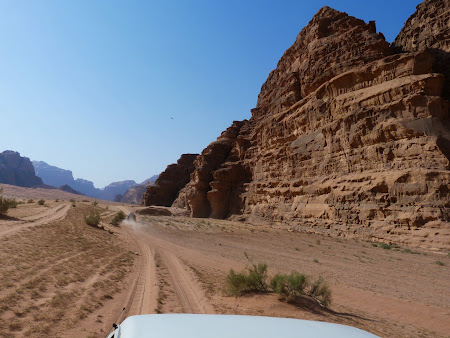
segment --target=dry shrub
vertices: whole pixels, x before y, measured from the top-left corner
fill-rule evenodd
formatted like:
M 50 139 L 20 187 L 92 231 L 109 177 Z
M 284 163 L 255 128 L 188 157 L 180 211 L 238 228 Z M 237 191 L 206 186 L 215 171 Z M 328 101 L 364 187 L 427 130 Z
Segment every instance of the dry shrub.
M 121 210 L 115 215 L 111 222 L 111 224 L 115 226 L 119 226 L 119 225 L 125 218 L 126 217 L 124 212 Z
M 0 214 L 6 214 L 9 208 L 16 208 L 18 203 L 15 199 L 4 198 L 1 194 L 2 194 L 3 190 L 4 189 L 0 188 Z
M 99 222 L 100 224 L 101 217 L 99 212 L 97 211 L 92 211 L 89 215 L 84 217 L 85 223 L 91 226 L 98 226 Z
M 293 302 L 297 296 L 305 294 L 305 290 L 308 286 L 308 278 L 305 274 L 301 274 L 296 271 L 292 271 L 290 275 L 281 274 L 277 274 L 272 278 L 271 282 L 271 286 L 274 291 L 282 296 L 282 299 L 288 302 Z
M 225 293 L 229 295 L 236 296 L 240 296 L 244 293 L 251 292 L 268 292 L 267 277 L 267 264 L 263 263 L 254 264 L 249 258 L 247 254 L 245 254 L 251 265 L 250 267 L 247 267 L 246 271 L 241 272 L 237 274 L 232 268 L 227 276 L 226 281 Z
M 308 294 L 313 297 L 322 305 L 326 307 L 331 303 L 331 290 L 330 290 L 328 285 L 324 281 L 322 277 L 320 277 L 312 284 Z
M 281 299 L 290 303 L 294 303 L 297 297 L 301 295 L 307 295 L 317 300 L 322 306 L 327 307 L 331 302 L 331 290 L 321 277 L 311 284 L 309 282 L 310 278 L 306 275 L 293 270 L 289 275 L 285 274 L 277 274 L 270 280 L 270 286 L 273 291 L 281 296 Z M 246 257 L 252 265 L 242 272 L 236 273 L 232 268 L 229 272 L 226 278 L 225 294 L 238 297 L 250 292 L 268 292 L 269 290 L 267 283 L 267 264 L 263 263 L 254 264 L 250 259 L 246 253 Z

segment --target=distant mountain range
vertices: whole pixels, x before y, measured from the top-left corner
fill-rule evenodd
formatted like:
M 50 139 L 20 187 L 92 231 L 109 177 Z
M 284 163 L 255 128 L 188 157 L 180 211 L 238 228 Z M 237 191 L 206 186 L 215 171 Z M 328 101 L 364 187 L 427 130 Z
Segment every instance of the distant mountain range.
M 153 176 L 140 184 L 137 183 L 133 180 L 127 180 L 118 182 L 114 182 L 101 189 L 95 188 L 93 182 L 82 179 L 74 179 L 72 171 L 56 167 L 42 161 L 31 161 L 37 176 L 42 179 L 44 184 L 56 187 L 67 186 L 84 195 L 105 200 L 116 201 L 122 201 L 122 197 L 123 197 L 130 188 L 143 186 L 151 184 L 155 181 L 158 175 Z M 138 197 L 134 197 L 134 202 L 123 201 L 124 203 L 133 203 L 138 204 L 141 202 L 136 202 Z M 137 189 L 133 189 L 133 197 Z

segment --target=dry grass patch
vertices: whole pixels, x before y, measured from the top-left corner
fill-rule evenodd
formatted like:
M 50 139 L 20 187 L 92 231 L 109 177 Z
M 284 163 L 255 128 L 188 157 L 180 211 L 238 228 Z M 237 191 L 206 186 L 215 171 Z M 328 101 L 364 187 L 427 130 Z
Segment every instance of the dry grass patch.
M 86 215 L 104 210 L 95 206 L 78 204 L 77 208 L 70 208 L 66 219 L 43 226 L 37 226 L 0 242 L 1 247 L 0 256 L 2 263 L 0 267 L 0 337 L 14 336 L 18 332 L 27 336 L 57 336 L 57 332 L 70 328 L 94 310 L 100 308 L 124 287 L 123 280 L 133 265 L 134 255 L 122 248 L 116 237 L 100 229 L 86 225 L 84 219 Z

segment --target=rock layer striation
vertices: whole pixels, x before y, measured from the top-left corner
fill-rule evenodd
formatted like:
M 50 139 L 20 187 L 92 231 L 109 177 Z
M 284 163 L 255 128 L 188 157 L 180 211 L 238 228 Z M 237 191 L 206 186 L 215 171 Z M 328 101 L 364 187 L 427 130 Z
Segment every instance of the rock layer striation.
M 428 51 L 435 59 L 433 66 L 434 72 L 443 74 L 446 79 L 443 95 L 447 100 L 450 99 L 450 1 L 440 0 L 427 0 L 417 6 L 416 12 L 408 19 L 403 28 L 393 43 L 393 46 L 399 51 L 407 52 L 418 51 Z

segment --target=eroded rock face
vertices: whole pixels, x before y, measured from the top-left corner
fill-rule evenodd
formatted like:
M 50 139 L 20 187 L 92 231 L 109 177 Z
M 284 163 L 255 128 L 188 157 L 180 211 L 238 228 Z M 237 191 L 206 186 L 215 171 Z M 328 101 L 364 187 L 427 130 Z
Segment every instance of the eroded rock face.
M 142 205 L 148 206 L 152 205 L 163 206 L 171 206 L 174 201 L 177 197 L 180 190 L 189 182 L 191 173 L 194 169 L 193 162 L 199 154 L 183 154 L 177 162 L 178 163 L 169 165 L 164 172 L 160 174 L 154 185 L 148 186 L 147 187 L 142 199 Z
M 177 207 L 185 207 L 189 210 L 192 217 L 203 217 L 224 218 L 234 211 L 242 209 L 243 202 L 239 198 L 243 191 L 242 187 L 244 183 L 249 181 L 251 175 L 249 170 L 242 161 L 245 153 L 241 146 L 248 143 L 242 135 L 245 135 L 244 129 L 248 131 L 248 121 L 234 121 L 232 125 L 227 130 L 223 132 L 219 138 L 208 146 L 194 162 L 195 170 L 192 174 L 189 184 L 180 192 L 179 196 L 173 205 Z M 243 144 L 240 143 L 242 139 Z
M 33 166 L 29 158 L 25 157 L 21 157 L 18 152 L 10 151 L 5 151 L 0 154 L 0 183 L 2 183 L 24 187 L 35 187 L 43 184 L 42 180 L 35 175 L 35 171 Z
M 298 36 L 293 46 L 287 50 L 262 87 L 257 104 L 249 121 L 237 122 L 205 149 L 196 161 L 190 182 L 182 191 L 173 206 L 185 206 L 193 217 L 228 217 L 255 222 L 286 224 L 294 228 L 340 236 L 353 236 L 425 247 L 450 248 L 450 173 L 449 169 L 450 143 L 449 103 L 442 96 L 446 77 L 434 72 L 435 58 L 427 50 L 395 54 L 381 34 L 376 32 L 374 23 L 367 23 L 326 7 L 319 11 Z
M 444 237 L 435 234 L 449 233 L 448 227 L 438 231 L 425 228 L 429 221 L 449 221 L 449 200 L 446 192 L 449 186 L 449 152 L 448 103 L 439 96 L 443 85 L 443 76 L 432 73 L 432 57 L 425 52 L 390 56 L 342 74 L 325 83 L 310 95 L 285 111 L 262 120 L 252 135 L 255 140 L 248 152 L 253 175 L 246 198 L 245 213 L 251 221 L 270 220 L 335 234 L 366 236 L 388 241 L 398 241 L 405 233 L 411 236 L 400 239 L 416 245 L 422 238 L 413 236 L 428 236 L 427 241 L 437 241 Z M 432 243 L 441 247 L 445 243 Z
M 278 63 L 277 68 L 270 73 L 268 78 L 262 87 L 258 99 L 257 106 L 253 113 L 253 117 L 277 113 L 289 107 L 314 91 L 321 85 L 335 76 L 353 68 L 381 58 L 392 53 L 382 34 L 377 34 L 374 21 L 367 24 L 363 21 L 328 7 L 324 7 L 316 14 L 310 22 L 299 34 L 295 42 L 284 54 Z
M 427 0 L 417 6 L 417 10 L 406 22 L 403 28 L 393 43 L 393 46 L 399 51 L 409 52 L 414 51 L 427 51 L 435 57 L 435 61 L 433 67 L 434 72 L 441 73 L 446 77 L 446 82 L 443 95 L 446 99 L 450 99 L 450 1 L 446 0 Z

